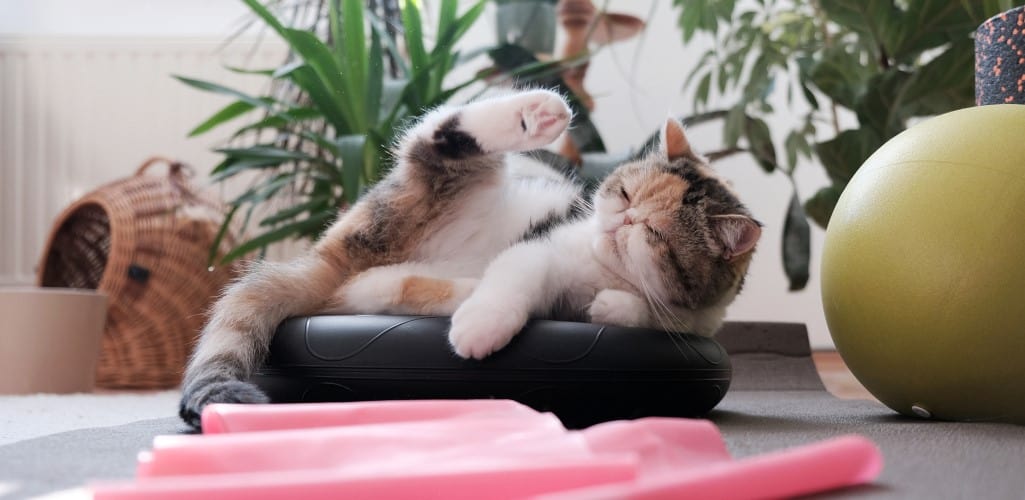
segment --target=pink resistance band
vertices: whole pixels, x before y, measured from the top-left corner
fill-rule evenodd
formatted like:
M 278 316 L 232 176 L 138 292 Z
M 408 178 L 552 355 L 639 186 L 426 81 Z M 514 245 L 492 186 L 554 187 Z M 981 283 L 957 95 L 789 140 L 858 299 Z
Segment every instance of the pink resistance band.
M 510 401 L 484 400 L 476 401 L 401 401 L 283 405 L 210 405 L 202 416 L 206 436 L 158 436 L 151 451 L 141 453 L 136 481 L 93 485 L 95 499 L 143 499 L 200 498 L 235 499 L 422 498 L 471 499 L 494 498 L 610 499 L 647 498 L 757 498 L 798 496 L 869 482 L 877 478 L 882 466 L 881 454 L 874 444 L 861 436 L 848 436 L 736 461 L 732 460 L 716 427 L 706 420 L 651 418 L 603 423 L 581 431 L 566 431 L 555 417 Z

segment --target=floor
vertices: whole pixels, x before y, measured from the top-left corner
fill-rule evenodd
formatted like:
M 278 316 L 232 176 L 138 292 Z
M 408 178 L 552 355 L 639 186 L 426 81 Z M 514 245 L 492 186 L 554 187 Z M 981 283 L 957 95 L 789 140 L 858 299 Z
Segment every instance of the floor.
M 821 378 L 828 391 L 837 397 L 845 399 L 875 399 L 857 380 L 836 351 L 815 351 L 812 357 Z
M 171 416 L 175 414 L 179 395 L 176 390 L 155 392 L 109 391 L 100 391 L 90 394 L 64 395 L 60 396 L 45 394 L 25 396 L 0 396 L 0 445 L 51 433 L 89 427 L 116 425 L 143 419 Z M 835 351 L 816 351 L 812 357 L 827 389 L 835 396 L 846 399 L 874 399 L 854 377 Z

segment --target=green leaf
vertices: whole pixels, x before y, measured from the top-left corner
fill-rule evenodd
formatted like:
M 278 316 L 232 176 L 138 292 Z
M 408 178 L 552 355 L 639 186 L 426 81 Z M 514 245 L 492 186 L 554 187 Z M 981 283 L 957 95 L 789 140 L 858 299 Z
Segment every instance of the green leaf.
M 741 136 L 743 134 L 747 118 L 743 105 L 739 105 L 730 109 L 724 125 L 724 142 L 727 148 L 731 148 L 736 147 Z
M 870 129 L 884 141 L 894 136 L 906 128 L 906 118 L 903 113 L 903 105 L 901 101 L 906 93 L 905 89 L 910 76 L 908 72 L 894 68 L 878 75 L 869 80 L 866 92 L 858 99 L 853 107 L 864 130 Z
M 221 223 L 217 233 L 214 238 L 209 250 L 207 262 L 207 266 L 211 266 L 216 262 L 217 256 L 221 249 L 222 243 L 227 234 L 239 206 L 231 206 Z
M 273 73 L 269 76 L 274 79 L 278 79 L 287 78 L 291 72 L 300 67 L 306 66 L 306 62 L 300 58 L 298 58 L 282 65 L 275 69 Z
M 862 64 L 855 53 L 849 53 L 842 45 L 828 48 L 822 51 L 821 58 L 809 68 L 808 78 L 818 89 L 838 103 L 849 108 L 853 108 L 858 98 L 865 92 L 867 81 L 871 74 Z
M 313 91 L 317 92 L 321 101 L 318 105 L 332 109 L 332 114 L 325 113 L 330 119 L 333 114 L 339 114 L 345 119 L 335 125 L 337 129 L 361 131 L 365 129 L 362 115 L 356 112 L 355 107 L 364 97 L 359 89 L 354 88 L 347 79 L 343 78 L 343 73 L 333 56 L 330 49 L 313 34 L 302 30 L 286 29 L 285 35 L 290 47 L 302 57 L 307 67 L 313 70 L 314 75 L 310 75 L 302 82 L 295 80 L 312 96 Z M 293 81 L 302 68 L 299 68 L 291 73 Z
M 263 159 L 283 161 L 317 161 L 317 158 L 303 152 L 267 145 L 258 145 L 245 148 L 219 148 L 214 150 L 229 157 L 242 158 Z
M 251 75 L 272 76 L 279 68 L 259 69 L 252 69 L 244 68 L 228 65 L 223 65 L 224 68 L 234 73 L 240 74 Z
M 974 72 L 965 70 L 974 65 L 974 43 L 969 38 L 959 43 L 952 44 L 950 47 L 913 73 L 904 90 L 901 106 L 901 114 L 907 118 L 914 116 L 935 115 L 970 106 L 974 103 Z
M 437 69 L 432 75 L 430 82 L 430 97 L 440 94 L 444 78 L 453 66 L 456 55 L 455 46 L 459 40 L 476 21 L 484 11 L 486 4 L 486 0 L 479 0 L 469 10 L 457 19 L 455 16 L 457 0 L 443 0 L 438 30 L 439 36 L 430 55 L 431 60 L 438 62 L 433 66 Z
M 348 203 L 354 203 L 360 195 L 361 181 L 364 171 L 364 151 L 366 143 L 366 137 L 362 135 L 347 135 L 337 139 L 338 147 L 342 161 L 343 195 Z
M 815 145 L 814 149 L 820 161 L 835 184 L 845 185 L 851 178 L 860 166 L 883 142 L 872 130 L 866 128 L 845 130 L 832 139 Z
M 397 65 L 400 78 L 408 78 L 410 75 L 410 70 L 406 62 L 404 54 L 400 51 L 383 20 L 373 12 L 368 10 L 364 13 L 369 19 L 373 31 L 383 43 L 383 47 L 389 55 L 390 59 Z
M 338 103 L 333 91 L 329 90 L 313 69 L 304 64 L 290 72 L 288 76 L 297 86 L 304 90 L 317 109 L 321 110 L 328 121 L 336 131 L 353 131 L 353 126 Z
M 383 116 L 382 98 L 384 83 L 384 58 L 379 34 L 372 30 L 367 80 L 365 86 L 366 97 L 364 110 L 366 123 L 370 125 L 377 124 Z
M 331 197 L 327 195 L 322 195 L 309 198 L 306 202 L 285 208 L 261 220 L 259 226 L 271 226 L 287 220 L 292 219 L 301 214 L 308 211 L 313 215 L 317 212 L 323 211 L 325 208 L 333 210 L 330 204 Z
M 705 1 L 701 0 L 694 1 L 674 0 L 674 4 L 681 7 L 678 20 L 678 24 L 681 29 L 684 43 L 688 43 L 693 38 L 704 18 Z
M 237 90 L 214 83 L 190 78 L 176 75 L 172 75 L 172 77 L 192 87 L 205 91 L 234 97 L 240 101 L 249 104 L 255 108 L 256 107 L 272 110 L 269 102 L 262 98 L 257 98 Z
M 229 201 L 229 205 L 234 206 L 240 206 L 247 203 L 254 205 L 262 203 L 274 196 L 283 188 L 291 184 L 295 181 L 295 177 L 289 172 L 285 172 L 277 175 L 270 179 L 259 183 L 235 198 Z
M 243 101 L 235 101 L 220 110 L 197 126 L 188 133 L 188 137 L 193 137 L 204 133 L 214 128 L 219 125 L 245 114 L 254 109 L 253 104 Z
M 843 191 L 844 184 L 833 184 L 833 185 L 820 189 L 813 197 L 805 202 L 805 210 L 809 217 L 821 227 L 826 228 L 832 213 Z
M 832 21 L 869 37 L 867 44 L 873 47 L 885 47 L 888 51 L 894 41 L 893 26 L 903 13 L 895 6 L 893 0 L 819 0 L 822 8 L 828 18 Z
M 439 12 L 438 20 L 439 33 L 446 32 L 456 19 L 458 3 L 456 0 L 442 0 Z
M 353 91 L 342 77 L 341 70 L 329 48 L 312 33 L 286 27 L 268 10 L 257 0 L 242 0 L 248 7 L 281 36 L 291 49 L 307 63 L 289 71 L 286 74 L 309 95 L 336 129 L 345 130 L 361 126 L 362 115 L 357 117 L 352 104 L 363 97 L 351 95 Z
M 261 170 L 279 166 L 284 160 L 272 158 L 243 158 L 229 157 L 217 166 L 211 172 L 211 182 L 220 182 L 248 170 Z
M 364 0 L 343 0 L 342 20 L 344 25 L 341 36 L 338 40 L 342 50 L 338 52 L 343 57 L 343 61 L 339 64 L 344 70 L 342 77 L 346 82 L 349 93 L 348 99 L 355 99 L 357 103 L 366 103 L 366 82 L 368 82 L 368 57 L 365 42 L 364 14 Z M 359 126 L 359 131 L 366 130 L 368 122 L 362 121 Z M 380 53 L 376 62 L 380 63 Z
M 712 73 L 710 72 L 705 74 L 698 84 L 694 94 L 694 106 L 696 109 L 703 108 L 708 102 L 709 94 L 710 90 Z
M 451 55 L 455 45 L 476 22 L 483 13 L 487 4 L 486 0 L 479 0 L 462 15 L 454 19 L 450 22 L 446 23 L 444 14 L 440 19 L 438 33 L 440 34 L 431 55 L 433 59 L 442 56 Z M 455 0 L 443 0 L 443 9 L 450 9 L 454 12 L 455 6 L 458 2 Z
M 767 173 L 772 173 L 778 165 L 776 152 L 768 126 L 763 120 L 748 116 L 745 125 L 745 135 L 750 145 L 750 149 L 751 153 L 762 168 Z
M 787 163 L 788 169 L 791 173 L 797 166 L 798 156 L 803 150 L 807 148 L 807 143 L 803 134 L 799 131 L 793 130 L 787 136 L 784 142 L 784 145 L 787 157 Z
M 894 58 L 904 62 L 910 62 L 924 51 L 941 46 L 949 42 L 969 37 L 984 18 L 979 18 L 966 11 L 962 2 L 944 0 L 916 0 L 908 3 L 908 8 L 899 24 L 892 53 Z
M 806 214 L 796 191 L 791 196 L 785 219 L 783 230 L 782 253 L 784 269 L 789 281 L 789 291 L 795 291 L 803 289 L 807 284 L 809 277 L 811 245 L 810 227 L 808 223 Z
M 404 37 L 408 55 L 411 65 L 411 70 L 414 75 L 418 73 L 425 75 L 429 70 L 430 62 L 424 44 L 424 36 L 422 23 L 420 15 L 420 0 L 399 0 L 404 32 Z M 421 88 L 414 94 L 418 102 L 414 109 L 419 109 L 430 98 L 425 94 L 425 89 Z M 411 81 L 418 80 L 415 76 Z
M 322 228 L 328 224 L 334 213 L 321 212 L 310 216 L 309 218 L 285 225 L 267 232 L 247 241 L 234 249 L 222 258 L 221 263 L 227 263 L 258 249 L 264 248 L 271 244 L 312 229 Z
M 323 117 L 319 110 L 312 108 L 293 108 L 288 111 L 288 118 L 278 115 L 269 115 L 255 122 L 249 124 L 236 130 L 232 136 L 233 138 L 238 137 L 250 131 L 257 131 L 267 129 L 274 129 L 284 133 L 292 133 L 286 128 L 290 126 L 300 125 L 304 122 L 312 120 L 322 119 Z

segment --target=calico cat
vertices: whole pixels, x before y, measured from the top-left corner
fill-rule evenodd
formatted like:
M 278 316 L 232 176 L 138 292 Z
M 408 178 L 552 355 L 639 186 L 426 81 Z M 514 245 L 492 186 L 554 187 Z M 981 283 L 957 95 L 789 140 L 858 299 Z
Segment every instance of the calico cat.
M 331 226 L 307 255 L 289 263 L 256 262 L 217 301 L 185 374 L 180 416 L 197 428 L 202 407 L 213 402 L 266 402 L 266 396 L 246 380 L 265 357 L 275 326 L 288 316 L 321 312 L 453 315 L 449 339 L 458 356 L 482 358 L 507 344 L 530 317 L 581 320 L 627 326 L 643 326 L 713 335 L 741 286 L 762 229 L 729 186 L 693 152 L 680 123 L 670 118 L 661 132 L 661 147 L 643 160 L 622 165 L 606 178 L 590 200 L 584 200 L 580 186 L 548 167 L 511 153 L 539 148 L 553 142 L 567 128 L 572 114 L 563 99 L 552 91 L 531 90 L 431 112 L 404 134 L 398 145 L 394 169 Z

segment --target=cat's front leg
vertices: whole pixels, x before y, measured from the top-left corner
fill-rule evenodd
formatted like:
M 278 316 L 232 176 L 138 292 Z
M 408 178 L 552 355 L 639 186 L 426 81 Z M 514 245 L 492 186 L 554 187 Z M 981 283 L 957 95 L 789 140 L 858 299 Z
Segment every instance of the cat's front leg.
M 461 357 L 481 359 L 503 347 L 522 329 L 531 315 L 547 309 L 559 292 L 550 274 L 551 248 L 539 243 L 522 243 L 508 249 L 497 257 L 487 268 L 477 289 L 459 307 L 453 315 L 449 339 L 455 353 Z
M 482 359 L 508 344 L 523 327 L 529 319 L 529 306 L 525 297 L 502 296 L 501 294 L 481 294 L 470 298 L 461 304 L 452 317 L 452 324 L 449 334 L 449 340 L 456 354 L 464 358 Z
M 610 289 L 603 289 L 595 297 L 588 310 L 591 322 L 601 324 L 632 327 L 642 327 L 649 326 L 651 322 L 651 316 L 648 304 L 644 299 L 632 293 L 620 290 Z

